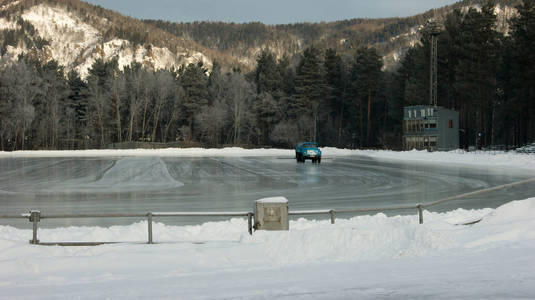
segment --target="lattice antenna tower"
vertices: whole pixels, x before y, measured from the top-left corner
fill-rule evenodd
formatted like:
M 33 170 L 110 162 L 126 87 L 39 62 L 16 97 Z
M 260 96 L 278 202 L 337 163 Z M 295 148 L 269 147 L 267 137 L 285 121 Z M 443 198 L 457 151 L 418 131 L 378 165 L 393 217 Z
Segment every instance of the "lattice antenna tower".
M 430 58 L 430 105 L 437 106 L 438 76 L 438 37 L 444 29 L 442 24 L 434 20 L 429 20 L 428 25 L 430 36 L 430 51 L 431 49 Z

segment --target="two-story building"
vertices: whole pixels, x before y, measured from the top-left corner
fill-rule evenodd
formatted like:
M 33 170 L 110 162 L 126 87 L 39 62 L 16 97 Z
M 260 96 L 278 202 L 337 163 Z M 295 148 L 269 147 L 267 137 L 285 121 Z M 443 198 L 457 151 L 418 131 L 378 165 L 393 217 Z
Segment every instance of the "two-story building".
M 456 111 L 437 106 L 429 105 L 412 106 L 404 107 L 403 129 L 403 149 L 407 150 L 418 149 L 416 150 L 442 151 L 454 150 L 459 148 L 459 113 Z

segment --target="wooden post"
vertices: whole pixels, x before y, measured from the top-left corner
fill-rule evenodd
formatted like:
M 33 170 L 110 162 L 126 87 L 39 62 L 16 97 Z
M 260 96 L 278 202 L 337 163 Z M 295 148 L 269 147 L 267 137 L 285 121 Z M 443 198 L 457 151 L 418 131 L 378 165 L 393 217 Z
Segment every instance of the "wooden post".
M 251 213 L 246 214 L 248 215 L 248 231 L 251 236 L 253 232 L 252 223 L 252 218 L 253 214 Z
M 423 214 L 422 205 L 420 204 L 416 207 L 418 208 L 419 216 L 419 224 L 423 224 Z
M 33 223 L 33 231 L 32 240 L 30 240 L 30 244 L 34 244 L 35 245 L 39 244 L 39 240 L 37 238 L 38 223 L 40 220 L 40 211 L 30 211 L 30 216 L 29 220 Z
M 153 244 L 153 240 L 152 223 L 152 214 L 150 211 L 147 215 L 148 221 L 148 244 Z
M 330 210 L 329 212 L 331 219 L 331 224 L 335 224 L 335 214 L 334 210 Z

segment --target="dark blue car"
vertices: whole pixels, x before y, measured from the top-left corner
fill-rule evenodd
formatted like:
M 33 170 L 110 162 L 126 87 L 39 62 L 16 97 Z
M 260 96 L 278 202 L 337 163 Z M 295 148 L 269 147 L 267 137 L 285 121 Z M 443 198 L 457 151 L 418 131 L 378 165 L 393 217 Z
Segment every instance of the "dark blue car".
M 321 163 L 321 159 L 322 153 L 320 149 L 318 148 L 317 143 L 311 142 L 304 142 L 298 144 L 295 149 L 297 162 L 299 162 L 304 163 L 306 159 L 310 159 L 314 163 Z

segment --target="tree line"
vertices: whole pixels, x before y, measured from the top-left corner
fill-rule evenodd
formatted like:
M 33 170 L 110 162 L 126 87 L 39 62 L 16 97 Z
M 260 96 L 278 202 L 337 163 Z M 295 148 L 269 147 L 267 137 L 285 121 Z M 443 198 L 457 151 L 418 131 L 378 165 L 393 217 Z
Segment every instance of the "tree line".
M 96 60 L 90 69 L 88 77 L 83 79 L 73 70 L 66 75 L 64 69 L 54 61 L 42 62 L 29 56 L 20 56 L 18 61 L 0 67 L 0 146 L 2 150 L 41 149 L 72 149 L 105 148 L 114 143 L 153 142 L 216 147 L 226 145 L 237 145 L 255 147 L 292 147 L 299 141 L 316 141 L 322 145 L 365 148 L 372 147 L 399 149 L 401 145 L 402 106 L 429 103 L 429 32 L 424 28 L 421 44 L 411 48 L 394 71 L 384 69 L 382 59 L 375 48 L 362 47 L 349 55 L 336 49 L 311 46 L 295 57 L 278 57 L 267 49 L 258 54 L 255 69 L 248 73 L 236 68 L 227 72 L 217 61 L 209 72 L 202 64 L 191 64 L 178 69 L 153 71 L 135 64 L 120 70 L 116 61 Z M 474 145 L 477 135 L 481 134 L 484 145 L 498 144 L 519 145 L 535 140 L 535 73 L 534 40 L 535 0 L 525 0 L 518 8 L 518 16 L 510 22 L 510 34 L 504 35 L 495 30 L 494 2 L 486 1 L 481 10 L 455 11 L 446 17 L 443 31 L 439 36 L 439 105 L 459 111 L 461 116 L 462 146 Z
M 0 69 L 0 113 L 2 117 L 0 134 L 1 148 L 5 150 L 38 149 L 71 149 L 104 148 L 113 143 L 132 142 L 178 142 L 188 145 L 196 144 L 210 146 L 232 145 L 289 147 L 301 140 L 316 140 L 323 144 L 368 146 L 372 144 L 371 129 L 367 129 L 366 141 L 350 132 L 359 126 L 355 121 L 358 113 L 352 95 L 360 91 L 368 93 L 366 110 L 368 118 L 358 124 L 371 124 L 372 102 L 376 103 L 381 73 L 381 59 L 374 49 L 362 48 L 350 66 L 333 50 L 321 51 L 313 46 L 305 50 L 301 58 L 294 66 L 288 58 L 278 59 L 268 51 L 263 51 L 258 57 L 256 70 L 247 74 L 237 69 L 225 73 L 217 62 L 209 73 L 201 63 L 182 67 L 177 70 L 152 71 L 135 64 L 120 70 L 117 61 L 96 60 L 90 69 L 88 77 L 84 80 L 73 70 L 65 77 L 63 68 L 54 61 L 44 63 L 29 56 L 21 56 L 18 61 Z

